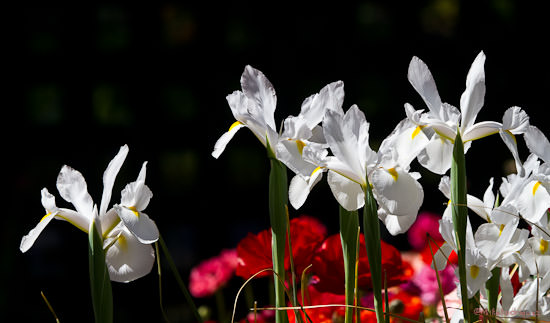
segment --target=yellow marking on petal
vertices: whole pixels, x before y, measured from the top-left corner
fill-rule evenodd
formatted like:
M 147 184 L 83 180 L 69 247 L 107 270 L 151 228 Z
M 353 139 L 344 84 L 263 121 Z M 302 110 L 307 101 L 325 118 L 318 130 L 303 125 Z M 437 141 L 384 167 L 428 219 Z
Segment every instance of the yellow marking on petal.
M 509 130 L 505 130 L 505 131 L 513 140 L 516 145 L 517 145 L 517 140 L 514 134 Z
M 306 143 L 304 143 L 304 142 L 300 140 L 296 140 L 296 142 L 297 148 L 301 156 L 303 154 L 303 150 L 306 145 Z
M 310 176 L 310 177 L 313 176 L 314 172 L 315 174 L 316 172 L 321 170 L 321 167 L 319 166 L 315 168 L 312 172 Z
M 228 131 L 229 132 L 235 127 L 240 125 L 244 123 L 241 123 L 243 122 L 237 121 L 233 123 L 230 127 Z
M 548 248 L 549 242 L 543 239 L 541 239 L 540 242 L 539 249 L 541 253 L 541 254 L 545 254 L 548 250 Z
M 49 216 L 51 215 L 51 212 L 48 213 L 42 217 L 40 221 L 38 222 L 41 222 Z
M 131 206 L 127 208 L 130 209 L 135 215 L 135 216 L 139 218 L 140 216 L 138 210 L 135 208 L 137 207 Z
M 541 184 L 540 180 L 539 182 L 538 180 L 533 187 L 532 193 L 534 196 L 536 192 Z
M 394 169 L 396 168 L 391 168 L 387 170 L 393 178 L 395 182 L 396 181 L 397 181 L 399 176 L 396 170 Z
M 480 268 L 478 266 L 474 265 L 473 264 L 470 268 L 470 273 L 471 277 L 475 279 L 479 274 L 479 272 Z
M 447 203 L 447 206 L 451 205 L 451 200 L 449 199 Z
M 505 226 L 504 224 L 501 224 L 499 230 L 499 235 L 498 236 L 500 237 Z
M 121 235 L 117 238 L 117 242 L 121 250 L 126 251 L 128 246 L 128 244 L 126 238 L 122 235 Z
M 427 127 L 424 125 L 418 125 L 413 132 L 411 136 L 413 140 L 414 140 L 414 139 L 421 131 L 424 127 Z

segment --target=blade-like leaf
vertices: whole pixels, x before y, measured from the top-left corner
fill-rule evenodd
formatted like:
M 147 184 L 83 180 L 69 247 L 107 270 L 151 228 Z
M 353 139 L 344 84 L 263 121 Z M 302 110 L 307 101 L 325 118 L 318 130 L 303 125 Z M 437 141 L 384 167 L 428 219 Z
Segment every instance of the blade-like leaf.
M 113 322 L 113 304 L 111 283 L 108 271 L 105 262 L 105 256 L 103 248 L 103 242 L 96 227 L 95 221 L 93 219 L 89 231 L 89 265 L 91 290 L 93 307 L 94 310 L 95 322 L 100 323 L 109 323 Z

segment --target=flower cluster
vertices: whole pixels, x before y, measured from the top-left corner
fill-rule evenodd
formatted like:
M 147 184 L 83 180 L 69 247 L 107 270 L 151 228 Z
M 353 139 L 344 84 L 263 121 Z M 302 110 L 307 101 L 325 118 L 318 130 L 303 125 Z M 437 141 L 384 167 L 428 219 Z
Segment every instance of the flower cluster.
M 225 285 L 233 276 L 238 263 L 237 258 L 237 253 L 235 249 L 230 249 L 228 250 L 224 250 L 217 256 L 203 261 L 197 266 L 193 268 L 190 274 L 189 292 L 195 297 L 207 297 L 212 295 L 217 291 L 224 287 Z
M 45 187 L 42 191 L 42 204 L 46 211 L 46 215 L 40 220 L 36 227 L 23 237 L 20 246 L 20 251 L 25 252 L 30 248 L 47 225 L 54 219 L 67 221 L 83 231 L 88 233 L 94 221 L 103 241 L 105 253 L 105 261 L 111 280 L 119 282 L 130 282 L 149 273 L 154 263 L 155 255 L 151 244 L 158 240 L 159 233 L 155 223 L 143 212 L 148 205 L 153 193 L 145 183 L 147 161 L 144 162 L 136 181 L 130 183 L 121 191 L 121 202 L 108 209 L 115 179 L 129 151 L 126 145 L 121 147 L 118 153 L 109 164 L 103 175 L 103 192 L 99 210 L 89 194 L 85 180 L 81 173 L 68 166 L 63 166 L 57 179 L 57 188 L 62 198 L 73 205 L 75 209 L 60 208 L 56 206 L 55 197 Z

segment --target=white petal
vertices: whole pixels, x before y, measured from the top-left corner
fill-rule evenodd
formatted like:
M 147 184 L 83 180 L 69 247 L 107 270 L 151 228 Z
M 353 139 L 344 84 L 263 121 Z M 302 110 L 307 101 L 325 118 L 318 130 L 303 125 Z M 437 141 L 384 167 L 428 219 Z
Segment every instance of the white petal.
M 105 171 L 103 175 L 103 191 L 100 208 L 100 215 L 104 215 L 107 210 L 111 198 L 113 185 L 116 177 L 128 153 L 129 149 L 127 145 L 123 145 L 120 149 L 116 156 L 111 160 Z
M 468 208 L 481 217 L 484 221 L 489 221 L 489 216 L 491 209 L 486 207 L 484 203 L 479 199 L 475 197 L 468 194 L 467 197 L 467 204 Z
M 121 230 L 116 242 L 106 251 L 106 264 L 112 281 L 123 282 L 129 282 L 144 276 L 148 274 L 151 270 L 155 261 L 155 256 L 153 248 L 150 244 L 141 244 L 131 233 L 126 230 Z
M 529 124 L 529 118 L 526 112 L 519 107 L 515 106 L 507 109 L 504 114 L 503 119 L 503 129 L 509 131 L 514 134 L 520 134 L 524 133 L 528 130 Z
M 468 128 L 474 124 L 476 117 L 483 105 L 485 92 L 485 75 L 484 70 L 485 56 L 483 52 L 480 52 L 474 61 L 468 73 L 465 90 L 461 97 L 460 103 L 462 116 L 461 126 L 462 130 Z
M 309 129 L 311 129 L 322 121 L 326 110 L 341 110 L 344 97 L 344 83 L 341 81 L 337 81 L 326 85 L 320 92 L 309 97 L 302 103 L 300 115 L 306 120 Z
M 57 178 L 57 187 L 60 194 L 66 201 L 72 203 L 75 207 L 78 213 L 90 219 L 93 217 L 94 211 L 93 212 L 94 207 L 92 199 L 87 190 L 87 186 L 84 178 L 81 173 L 67 166 L 63 166 Z
M 408 74 L 408 79 L 409 81 L 425 102 L 431 112 L 435 115 L 439 117 L 442 103 L 433 77 L 426 64 L 417 57 L 413 57 L 409 65 Z
M 439 271 L 443 270 L 446 266 L 448 261 L 448 259 L 453 250 L 452 246 L 451 245 L 447 243 L 443 243 L 439 248 L 440 249 L 434 250 L 438 247 L 433 245 L 434 253 L 435 251 L 434 256 L 432 261 L 431 268 L 435 270 L 436 267 L 438 271 Z
M 378 211 L 378 215 L 379 219 L 383 221 L 388 232 L 394 236 L 406 232 L 410 228 L 415 221 L 417 216 L 417 212 L 412 213 L 407 215 L 401 215 L 399 216 L 387 213 L 384 209 L 380 208 Z
M 499 286 L 500 284 L 502 298 L 501 299 L 502 309 L 507 312 L 512 304 L 514 293 L 512 284 L 511 283 L 511 279 L 509 275 L 509 268 L 503 267 L 501 269 L 501 273 L 499 281 L 500 281 Z
M 518 201 L 518 207 L 522 216 L 527 220 L 534 223 L 538 222 L 550 207 L 550 196 L 547 191 L 545 187 L 536 181 L 532 181 L 526 185 L 520 194 Z
M 497 122 L 489 121 L 484 121 L 472 125 L 467 128 L 461 128 L 465 130 L 463 131 L 462 138 L 463 142 L 466 142 L 475 140 L 498 133 L 502 128 L 502 124 Z
M 213 158 L 218 158 L 225 149 L 226 146 L 233 137 L 238 130 L 245 126 L 244 124 L 240 123 L 238 123 L 233 126 L 219 138 L 215 144 L 214 149 L 212 153 Z
M 133 210 L 123 206 L 115 205 L 114 207 L 117 213 L 124 224 L 128 229 L 141 243 L 148 244 L 152 243 L 158 240 L 159 236 L 159 232 L 157 227 L 153 220 L 150 219 L 148 215 L 142 212 Z
M 447 172 L 451 165 L 452 158 L 453 144 L 449 141 L 442 138 L 438 135 L 434 135 L 430 142 L 422 152 L 418 156 L 418 160 L 420 164 L 429 170 L 437 174 L 443 174 Z
M 241 77 L 241 85 L 243 92 L 249 100 L 253 101 L 262 113 L 264 122 L 273 129 L 277 129 L 274 119 L 274 114 L 277 100 L 275 91 L 272 85 L 262 72 L 248 65 L 247 65 Z
M 303 205 L 307 198 L 312 188 L 321 180 L 323 171 L 319 169 L 316 171 L 307 179 L 300 175 L 295 175 L 292 179 L 289 186 L 289 200 L 292 206 L 297 210 Z
M 524 137 L 528 148 L 530 152 L 534 154 L 543 160 L 547 163 L 550 163 L 550 143 L 546 136 L 535 126 L 529 126 L 528 130 L 525 132 Z
M 520 158 L 517 145 L 517 141 L 513 133 L 509 131 L 500 131 L 499 133 L 502 139 L 512 154 L 513 157 L 515 162 L 517 172 L 519 176 L 524 176 L 525 172 L 525 171 Z
M 429 140 L 420 127 L 411 122 L 409 119 L 404 119 L 398 124 L 392 132 L 382 143 L 379 149 L 379 153 L 390 148 L 396 150 L 398 157 L 396 161 L 398 165 L 406 169 L 412 161 L 429 142 Z
M 20 245 L 20 249 L 23 253 L 30 249 L 38 237 L 44 229 L 51 221 L 54 217 L 55 213 L 53 214 L 49 214 L 42 218 L 38 224 L 37 223 L 36 227 L 29 231 L 29 233 L 22 238 Z
M 416 215 L 422 203 L 424 195 L 422 187 L 412 176 L 401 168 L 398 167 L 395 169 L 388 170 L 384 169 L 379 169 L 372 173 L 371 180 L 379 205 L 386 210 L 388 214 L 399 216 L 407 216 Z
M 354 182 L 343 176 L 338 174 L 333 171 L 329 171 L 327 177 L 327 181 L 335 198 L 346 210 L 351 211 L 357 210 L 363 206 L 365 201 L 364 200 L 365 198 L 364 193 L 360 185 Z
M 147 162 L 144 162 L 141 170 L 137 180 L 134 182 L 127 184 L 121 193 L 121 205 L 128 207 L 135 207 L 139 212 L 145 209 L 153 195 L 151 190 L 145 185 L 144 180 L 145 182 L 146 166 Z

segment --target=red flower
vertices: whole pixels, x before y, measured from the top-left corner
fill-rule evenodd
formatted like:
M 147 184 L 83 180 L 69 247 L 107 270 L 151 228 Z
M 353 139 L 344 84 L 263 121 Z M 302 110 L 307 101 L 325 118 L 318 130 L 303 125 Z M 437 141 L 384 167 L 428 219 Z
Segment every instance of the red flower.
M 326 227 L 316 219 L 308 216 L 301 216 L 290 220 L 290 233 L 292 248 L 292 252 L 296 273 L 299 277 L 304 269 L 311 264 L 311 260 L 314 252 L 326 236 Z M 236 274 L 242 278 L 247 279 L 264 269 L 272 267 L 271 229 L 267 229 L 262 231 L 255 235 L 250 233 L 237 245 L 238 263 Z M 290 259 L 287 251 L 285 254 L 285 269 L 290 272 Z M 264 277 L 272 274 L 269 270 L 260 274 L 255 277 Z
M 345 304 L 345 296 L 326 292 L 320 292 L 311 285 L 308 285 L 305 300 L 302 300 L 300 296 L 298 298 L 300 302 L 303 306 L 320 305 L 324 305 Z M 344 318 L 344 307 L 330 306 L 306 309 L 304 309 L 312 323 L 331 323 L 336 321 L 335 318 Z M 290 323 L 296 322 L 294 310 L 287 310 Z M 303 312 L 300 311 L 304 322 L 308 322 L 308 321 Z M 297 294 L 301 295 L 301 291 Z
M 418 320 L 420 314 L 423 310 L 424 307 L 420 298 L 405 291 L 400 289 L 395 289 L 388 291 L 388 300 L 390 312 L 390 323 L 404 323 L 409 321 L 401 318 L 401 317 L 416 321 Z M 375 312 L 367 311 L 361 311 L 361 322 L 376 322 L 376 316 Z M 362 299 L 362 306 L 369 308 L 373 308 L 373 298 L 372 294 Z M 387 304 L 383 303 L 384 312 Z
M 343 256 L 340 237 L 338 233 L 326 239 L 316 252 L 313 258 L 313 264 L 312 271 L 314 275 L 314 284 L 317 289 L 322 292 L 330 292 L 340 294 L 344 294 L 344 282 L 345 280 Z M 410 271 L 403 263 L 399 251 L 391 245 L 381 240 L 382 258 L 382 280 L 386 274 L 387 287 L 399 285 L 405 281 L 410 277 Z M 359 259 L 358 274 L 358 287 L 365 290 L 372 289 L 371 275 L 365 245 L 364 235 L 360 234 L 360 241 Z

